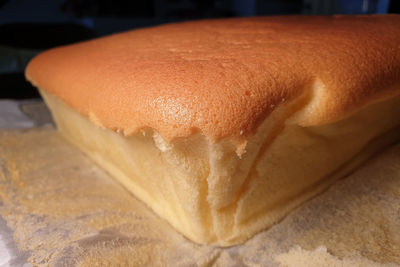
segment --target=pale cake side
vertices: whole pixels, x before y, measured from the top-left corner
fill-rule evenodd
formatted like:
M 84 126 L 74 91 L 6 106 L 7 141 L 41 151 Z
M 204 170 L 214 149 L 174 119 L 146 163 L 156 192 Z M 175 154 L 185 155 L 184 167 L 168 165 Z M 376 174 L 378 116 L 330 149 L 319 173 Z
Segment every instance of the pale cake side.
M 98 127 L 54 96 L 44 91 L 40 91 L 51 110 L 60 132 L 69 140 L 76 145 L 163 218 L 167 219 L 177 230 L 190 239 L 198 243 L 228 246 L 243 242 L 256 233 L 274 224 L 300 203 L 320 192 L 337 179 L 348 173 L 375 152 L 399 139 L 400 133 L 400 116 L 391 116 L 400 113 L 400 97 L 372 105 L 339 122 L 322 126 L 304 127 L 297 125 L 294 119 L 298 108 L 304 100 L 300 98 L 297 103 L 284 105 L 262 124 L 253 138 L 249 140 L 245 153 L 238 157 L 235 145 L 226 140 L 211 144 L 204 136 L 198 134 L 168 143 L 152 130 L 148 129 L 128 137 L 105 128 Z

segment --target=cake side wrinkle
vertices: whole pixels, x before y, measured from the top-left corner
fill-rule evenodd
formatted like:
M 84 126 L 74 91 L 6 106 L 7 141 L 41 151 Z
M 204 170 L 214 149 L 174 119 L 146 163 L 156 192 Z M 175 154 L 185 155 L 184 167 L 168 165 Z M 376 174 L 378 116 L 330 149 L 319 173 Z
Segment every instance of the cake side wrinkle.
M 235 154 L 233 148 L 228 149 L 229 145 L 227 140 L 223 141 L 211 146 L 211 158 L 213 156 L 214 166 L 221 162 L 218 166 L 225 165 L 231 168 L 218 168 L 225 173 L 211 175 L 207 178 L 210 190 L 214 194 L 214 199 L 209 201 L 212 207 L 218 210 L 233 209 L 229 206 L 235 205 L 242 195 L 247 191 L 249 183 L 252 177 L 251 173 L 257 164 L 258 160 L 284 129 L 287 121 L 289 120 L 310 102 L 312 90 L 304 90 L 304 94 L 291 102 L 287 101 L 277 108 L 274 111 L 259 127 L 256 133 L 248 143 L 246 147 L 246 151 L 240 155 Z M 229 183 L 229 193 L 224 193 L 219 191 L 222 187 L 226 192 L 228 189 L 222 186 Z M 224 158 L 216 156 L 219 154 L 224 156 Z M 227 164 L 228 160 L 232 163 Z M 312 83 L 310 87 L 314 86 Z
M 201 21 L 171 24 L 147 29 L 131 31 L 47 51 L 39 55 L 31 61 L 26 70 L 27 78 L 44 90 L 56 95 L 86 117 L 91 112 L 104 127 L 114 130 L 119 129 L 126 135 L 131 135 L 143 128 L 153 128 L 167 141 L 191 135 L 196 128 L 213 142 L 226 138 L 232 139 L 239 145 L 252 136 L 257 128 L 283 100 L 290 101 L 301 95 L 308 84 L 318 77 L 327 88 L 317 101 L 312 112 L 304 113 L 302 125 L 307 126 L 324 124 L 343 118 L 365 105 L 378 99 L 382 100 L 397 94 L 400 74 L 400 52 L 398 48 L 400 41 L 400 17 L 396 15 L 372 15 L 368 16 L 299 17 L 267 17 Z

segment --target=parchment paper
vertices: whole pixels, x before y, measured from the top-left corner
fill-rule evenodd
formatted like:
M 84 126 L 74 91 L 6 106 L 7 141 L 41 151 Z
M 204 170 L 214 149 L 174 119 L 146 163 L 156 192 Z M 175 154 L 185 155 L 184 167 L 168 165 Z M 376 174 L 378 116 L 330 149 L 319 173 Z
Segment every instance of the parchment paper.
M 182 236 L 139 201 L 90 160 L 60 136 L 52 126 L 26 130 L 0 130 L 0 214 L 11 230 L 19 251 L 25 255 L 34 266 L 229 266 L 396 266 L 400 263 L 400 145 L 391 148 L 372 159 L 352 175 L 335 183 L 329 190 L 296 209 L 278 224 L 254 237 L 243 245 L 227 248 L 221 248 L 197 245 Z

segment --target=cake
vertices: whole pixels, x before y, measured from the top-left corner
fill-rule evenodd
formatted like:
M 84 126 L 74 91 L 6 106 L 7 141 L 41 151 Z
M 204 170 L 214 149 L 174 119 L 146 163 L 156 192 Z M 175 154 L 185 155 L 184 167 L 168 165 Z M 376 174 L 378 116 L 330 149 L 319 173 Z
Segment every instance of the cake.
M 400 15 L 367 15 L 361 16 L 297 16 L 221 19 L 176 23 L 129 31 L 45 51 L 34 58 L 26 68 L 26 77 L 40 92 L 51 111 L 60 133 L 85 153 L 136 196 L 186 237 L 198 243 L 228 247 L 243 242 L 258 232 L 272 226 L 298 205 L 321 192 L 338 179 L 345 176 L 374 153 L 400 139 Z

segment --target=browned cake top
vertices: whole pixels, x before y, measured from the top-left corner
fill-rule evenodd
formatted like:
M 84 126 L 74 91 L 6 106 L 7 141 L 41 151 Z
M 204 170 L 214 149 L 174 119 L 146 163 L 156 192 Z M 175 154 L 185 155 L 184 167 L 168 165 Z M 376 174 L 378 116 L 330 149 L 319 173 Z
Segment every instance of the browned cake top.
M 303 108 L 303 112 L 297 121 L 301 125 L 318 125 L 340 119 L 368 104 L 400 93 L 400 15 L 374 15 L 370 16 L 348 16 L 314 17 L 309 16 L 263 17 L 199 21 L 171 24 L 121 33 L 89 41 L 48 50 L 34 58 L 26 69 L 26 76 L 34 85 L 57 96 L 97 124 L 129 135 L 149 126 L 157 131 L 167 140 L 187 136 L 198 130 L 212 141 L 227 138 L 237 141 L 243 141 L 253 134 L 259 125 L 275 108 L 304 94 L 310 94 L 310 100 Z

